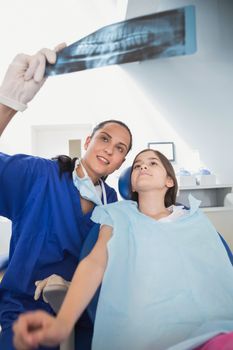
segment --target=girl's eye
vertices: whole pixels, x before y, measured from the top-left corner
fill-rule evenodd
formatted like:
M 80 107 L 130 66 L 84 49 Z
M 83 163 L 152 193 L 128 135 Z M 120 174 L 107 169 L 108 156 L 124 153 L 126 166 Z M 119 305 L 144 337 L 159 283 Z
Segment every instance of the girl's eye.
M 157 163 L 153 161 L 151 161 L 151 165 L 157 165 Z

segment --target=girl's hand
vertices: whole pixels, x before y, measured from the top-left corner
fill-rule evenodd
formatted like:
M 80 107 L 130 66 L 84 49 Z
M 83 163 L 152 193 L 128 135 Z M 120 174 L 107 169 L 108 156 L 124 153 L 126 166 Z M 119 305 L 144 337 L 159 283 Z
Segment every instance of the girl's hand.
M 14 337 L 14 345 L 17 350 L 26 350 L 37 349 L 39 345 L 50 346 L 57 346 L 68 337 L 70 331 L 66 328 L 66 324 L 62 320 L 55 318 L 47 313 L 43 311 L 37 311 L 35 312 L 29 312 L 21 315 L 18 319 L 13 325 Z

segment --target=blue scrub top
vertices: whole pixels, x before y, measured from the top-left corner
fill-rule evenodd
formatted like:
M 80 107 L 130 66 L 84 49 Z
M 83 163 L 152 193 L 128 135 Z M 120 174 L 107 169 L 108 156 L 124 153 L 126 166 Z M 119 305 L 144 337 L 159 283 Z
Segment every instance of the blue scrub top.
M 12 156 L 0 153 L 0 215 L 6 217 L 12 221 L 12 235 L 10 245 L 10 256 L 8 268 L 0 285 L 0 323 L 3 329 L 10 327 L 13 321 L 17 318 L 19 313 L 29 310 L 40 308 L 51 312 L 50 307 L 41 299 L 36 302 L 33 298 L 35 287 L 35 281 L 43 279 L 54 273 L 60 275 L 67 280 L 71 280 L 73 274 L 77 266 L 82 245 L 90 229 L 95 225 L 90 219 L 92 211 L 84 215 L 81 210 L 80 197 L 69 173 L 64 173 L 61 177 L 57 160 L 51 160 L 19 154 Z M 117 201 L 116 191 L 105 184 L 108 203 Z

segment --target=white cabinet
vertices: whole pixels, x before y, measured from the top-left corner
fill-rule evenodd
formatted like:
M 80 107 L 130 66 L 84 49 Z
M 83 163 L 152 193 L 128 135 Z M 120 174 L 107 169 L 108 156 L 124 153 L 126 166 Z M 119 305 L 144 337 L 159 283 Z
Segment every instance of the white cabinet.
M 189 193 L 190 193 L 196 198 L 202 201 L 200 207 L 204 208 L 209 207 L 215 207 L 219 208 L 224 206 L 224 202 L 225 196 L 232 191 L 233 184 L 230 185 L 220 185 L 202 186 L 198 186 L 198 185 L 190 187 L 179 187 L 179 192 L 177 198 L 177 202 L 181 203 L 188 206 L 189 205 L 188 198 Z
M 232 252 L 233 252 L 233 207 L 222 207 L 220 208 L 203 208 L 203 209 L 205 213 L 213 224 L 218 232 L 220 233 L 227 242 Z

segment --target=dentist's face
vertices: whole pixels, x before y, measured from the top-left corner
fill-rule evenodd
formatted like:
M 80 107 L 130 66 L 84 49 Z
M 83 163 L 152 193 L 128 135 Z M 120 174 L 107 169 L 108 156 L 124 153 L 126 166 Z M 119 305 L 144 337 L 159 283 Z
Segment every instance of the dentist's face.
M 83 158 L 83 163 L 90 177 L 94 180 L 98 179 L 99 177 L 109 175 L 120 167 L 124 161 L 129 148 L 130 142 L 130 137 L 129 133 L 126 128 L 116 123 L 108 123 L 102 128 L 96 131 L 92 138 L 88 137 L 84 145 L 86 152 Z

